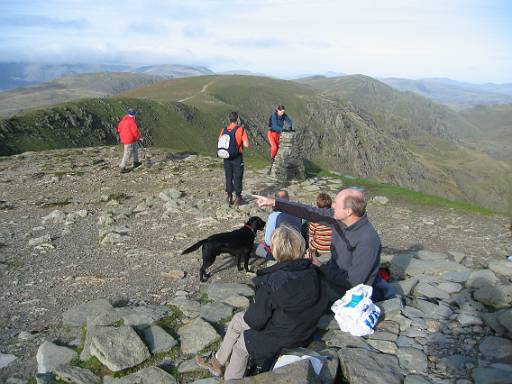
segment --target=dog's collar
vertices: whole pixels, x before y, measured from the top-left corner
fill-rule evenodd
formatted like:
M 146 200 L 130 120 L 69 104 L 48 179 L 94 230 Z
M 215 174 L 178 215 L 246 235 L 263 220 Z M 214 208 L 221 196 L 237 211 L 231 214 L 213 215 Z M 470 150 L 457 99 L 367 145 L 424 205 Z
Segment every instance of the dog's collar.
M 253 234 L 257 233 L 256 232 L 252 227 L 247 224 L 245 224 L 244 227 L 246 227 L 250 229 Z

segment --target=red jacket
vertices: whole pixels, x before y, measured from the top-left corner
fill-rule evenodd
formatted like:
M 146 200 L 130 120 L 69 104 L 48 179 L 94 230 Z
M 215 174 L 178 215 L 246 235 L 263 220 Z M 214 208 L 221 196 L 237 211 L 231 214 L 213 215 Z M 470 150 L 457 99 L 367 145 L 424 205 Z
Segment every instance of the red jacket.
M 123 118 L 119 124 L 117 129 L 119 133 L 121 142 L 124 144 L 131 144 L 142 137 L 139 134 L 137 125 L 134 117 L 127 114 Z

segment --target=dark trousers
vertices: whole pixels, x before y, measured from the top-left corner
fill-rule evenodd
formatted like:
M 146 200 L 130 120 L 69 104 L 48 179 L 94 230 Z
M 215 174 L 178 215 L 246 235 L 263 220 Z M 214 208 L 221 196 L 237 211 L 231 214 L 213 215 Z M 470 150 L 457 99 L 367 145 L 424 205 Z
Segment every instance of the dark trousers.
M 224 166 L 226 182 L 226 191 L 228 194 L 232 194 L 234 190 L 237 196 L 241 196 L 242 192 L 242 183 L 244 168 L 243 156 L 241 155 L 231 159 L 224 159 Z

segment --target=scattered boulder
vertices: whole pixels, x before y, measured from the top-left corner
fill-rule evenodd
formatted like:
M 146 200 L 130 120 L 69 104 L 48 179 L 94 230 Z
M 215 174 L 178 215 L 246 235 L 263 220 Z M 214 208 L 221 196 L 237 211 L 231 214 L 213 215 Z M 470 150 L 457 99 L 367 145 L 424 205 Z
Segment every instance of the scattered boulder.
M 221 302 L 236 308 L 245 308 L 249 307 L 250 303 L 249 299 L 247 297 L 239 295 L 233 295 L 235 296 L 230 296 L 226 298 L 221 300 Z
M 350 384 L 364 384 L 368 383 L 379 384 L 401 384 L 403 377 L 398 362 L 397 357 L 390 355 L 373 352 L 364 349 L 356 348 L 342 348 L 338 350 L 338 355 L 343 376 Z
M 187 355 L 196 354 L 209 345 L 221 339 L 221 338 L 212 326 L 205 321 L 199 318 L 197 318 L 179 329 L 177 332 L 180 337 L 182 352 Z
M 497 369 L 495 368 L 479 367 L 472 370 L 472 377 L 475 383 L 480 384 L 509 384 L 512 373 L 510 370 Z
M 245 284 L 237 283 L 228 283 L 216 282 L 209 285 L 207 289 L 207 294 L 210 299 L 214 301 L 221 301 L 227 297 L 238 295 L 249 297 L 254 296 L 254 290 Z
M 53 373 L 55 369 L 61 366 L 69 364 L 76 356 L 77 358 L 77 353 L 71 349 L 66 347 L 59 346 L 49 341 L 45 341 L 38 349 L 36 357 L 38 365 L 38 373 Z
M 54 372 L 57 377 L 58 378 L 66 382 L 77 384 L 97 384 L 101 383 L 101 379 L 90 371 L 90 370 L 78 367 L 70 366 L 63 366 L 56 368 Z
M 183 193 L 182 192 L 172 188 L 168 188 L 161 191 L 158 196 L 161 199 L 165 202 L 173 201 L 178 199 L 182 197 Z
M 156 384 L 154 383 L 163 384 L 177 384 L 176 379 L 165 371 L 157 367 L 150 367 L 141 370 L 137 372 L 120 378 L 114 378 L 108 376 L 104 377 L 104 384 Z
M 428 365 L 427 360 L 425 353 L 421 350 L 416 348 L 410 347 L 405 347 L 398 349 L 396 354 L 399 360 L 399 363 L 402 368 L 410 372 L 417 373 L 426 373 Z
M 9 354 L 0 353 L 0 369 L 6 367 L 16 360 L 17 358 L 15 355 Z
M 232 316 L 234 308 L 224 303 L 215 302 L 213 303 L 209 303 L 205 305 L 201 306 L 201 310 L 200 315 L 203 319 L 210 322 L 217 323 L 221 321 L 229 318 Z
M 83 325 L 87 322 L 87 317 L 91 316 L 95 317 L 104 312 L 113 310 L 113 307 L 108 300 L 104 299 L 97 300 L 78 305 L 69 309 L 63 313 L 63 325 L 74 326 L 79 327 Z
M 377 203 L 382 205 L 386 205 L 389 201 L 389 199 L 387 197 L 383 196 L 374 196 L 371 200 Z
M 193 318 L 200 316 L 201 307 L 200 303 L 196 301 L 191 300 L 184 296 L 175 296 L 170 302 L 170 304 L 176 306 L 186 317 Z
M 63 224 L 66 219 L 66 214 L 63 212 L 59 210 L 55 210 L 48 214 L 49 215 L 43 217 L 42 220 L 43 225 L 45 225 L 49 223 L 58 224 Z
M 508 332 L 512 333 L 512 308 L 510 308 L 500 313 L 497 317 L 497 319 L 500 325 L 501 325 L 508 330 Z
M 100 362 L 106 366 L 112 371 L 115 372 L 138 365 L 151 356 L 148 349 L 133 329 L 128 326 L 122 326 L 120 327 L 103 327 L 102 332 L 97 334 L 92 337 L 92 342 L 90 347 L 90 351 L 92 355 L 97 357 Z
M 178 342 L 162 328 L 156 325 L 151 325 L 141 330 L 141 336 L 152 354 L 169 351 L 175 346 Z
M 495 260 L 489 263 L 488 268 L 496 274 L 507 277 L 512 277 L 512 262 L 506 259 L 501 259 L 499 260 Z
M 493 336 L 486 336 L 482 341 L 479 346 L 479 350 L 483 357 L 493 362 L 512 363 L 512 343 L 509 339 Z
M 483 304 L 497 309 L 509 307 L 512 303 L 512 286 L 497 285 L 493 287 L 484 287 L 480 288 L 474 292 L 474 298 L 478 301 Z
M 237 380 L 230 380 L 228 384 L 264 384 L 268 383 L 279 384 L 287 384 L 291 383 L 298 384 L 321 384 L 321 379 L 315 372 L 311 364 L 308 360 L 303 360 L 285 366 L 272 371 L 263 373 L 255 376 L 247 377 Z
M 474 288 L 489 287 L 495 286 L 498 280 L 494 273 L 490 270 L 479 270 L 471 272 L 469 278 L 466 282 L 466 287 L 470 288 Z

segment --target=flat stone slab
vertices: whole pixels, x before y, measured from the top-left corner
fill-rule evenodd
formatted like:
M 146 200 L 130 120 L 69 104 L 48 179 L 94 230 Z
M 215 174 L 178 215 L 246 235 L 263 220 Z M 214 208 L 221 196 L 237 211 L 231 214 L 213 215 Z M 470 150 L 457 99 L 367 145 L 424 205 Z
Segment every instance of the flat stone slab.
M 266 384 L 270 383 L 275 384 L 321 384 L 320 377 L 316 375 L 310 362 L 306 360 L 293 363 L 272 371 L 249 377 L 245 377 L 242 379 L 229 381 L 230 384 Z
M 495 362 L 512 363 L 512 343 L 509 339 L 493 336 L 486 336 L 481 342 L 479 348 L 480 353 L 487 359 Z
M 177 383 L 176 379 L 165 371 L 157 367 L 150 367 L 141 370 L 137 372 L 120 378 L 114 378 L 109 376 L 105 376 L 103 383 L 106 384 L 175 384 Z
M 79 327 L 83 325 L 87 322 L 87 317 L 92 316 L 96 316 L 104 312 L 108 311 L 113 310 L 113 307 L 108 300 L 104 299 L 97 300 L 78 305 L 69 309 L 63 313 L 63 324 L 70 326 L 75 326 Z
M 179 329 L 177 333 L 180 337 L 181 345 L 181 349 L 183 353 L 188 355 L 197 353 L 209 345 L 221 339 L 220 335 L 216 331 L 210 324 L 199 318 L 197 318 Z
M 55 375 L 60 379 L 66 382 L 77 384 L 97 384 L 101 383 L 101 379 L 89 370 L 83 368 L 71 366 L 62 366 L 54 370 Z
M 214 301 L 221 301 L 226 298 L 232 296 L 239 295 L 247 297 L 251 297 L 254 296 L 254 290 L 247 285 L 239 283 L 226 283 L 216 282 L 209 285 L 207 289 L 207 294 L 210 299 Z
M 249 307 L 250 303 L 249 299 L 247 297 L 239 295 L 234 295 L 221 300 L 221 302 L 237 308 L 245 308 Z
M 489 263 L 488 268 L 496 274 L 503 276 L 510 277 L 512 277 L 512 262 L 506 259 L 503 259 L 499 260 L 495 260 Z
M 350 384 L 365 384 L 369 383 L 376 384 L 402 384 L 403 376 L 396 357 L 391 355 L 373 352 L 358 348 L 342 348 L 338 350 L 338 356 L 340 361 L 340 365 L 344 376 Z
M 473 369 L 472 376 L 474 383 L 479 384 L 506 384 L 511 383 L 512 372 L 508 370 L 481 367 Z
M 184 296 L 175 296 L 170 302 L 170 304 L 176 306 L 186 317 L 190 318 L 194 318 L 200 315 L 201 308 L 201 304 L 197 301 L 191 300 Z
M 156 325 L 151 325 L 141 330 L 141 336 L 144 341 L 152 354 L 169 351 L 178 344 L 178 341 L 176 340 L 162 328 Z
M 414 295 L 418 297 L 422 297 L 438 299 L 444 300 L 449 299 L 450 295 L 445 291 L 439 288 L 432 284 L 421 282 L 415 286 L 414 291 Z
M 428 275 L 439 276 L 447 272 L 470 272 L 470 270 L 464 266 L 460 264 L 453 261 L 440 259 L 434 260 L 421 260 L 412 258 L 410 262 L 405 271 L 406 275 L 411 276 L 426 274 Z
M 61 366 L 69 364 L 77 355 L 75 351 L 69 348 L 60 346 L 46 340 L 39 348 L 37 352 L 36 358 L 38 365 L 38 373 L 53 373 L 55 369 Z
M 371 349 L 364 341 L 361 337 L 352 336 L 350 333 L 339 330 L 329 330 L 322 338 L 326 345 L 330 347 L 343 348 L 358 348 L 367 350 Z
M 204 370 L 205 369 L 196 364 L 195 358 L 191 358 L 193 359 L 186 360 L 181 363 L 178 368 L 178 372 L 181 373 L 187 373 L 196 372 Z
M 143 305 L 145 306 L 124 307 L 120 308 L 116 308 L 116 311 L 119 312 L 124 324 L 136 327 L 144 327 L 164 318 L 172 315 L 172 311 L 168 307 L 164 306 L 154 305 Z
M 479 302 L 485 305 L 493 307 L 497 309 L 509 307 L 512 303 L 512 286 L 497 285 L 493 287 L 484 287 L 480 288 L 474 292 L 474 298 Z
M 394 342 L 382 340 L 367 339 L 369 340 L 366 340 L 367 344 L 368 344 L 377 350 L 383 353 L 395 355 L 397 351 L 397 346 Z
M 466 282 L 466 287 L 470 288 L 474 288 L 489 287 L 495 286 L 498 281 L 496 276 L 492 270 L 482 270 L 473 271 Z
M 512 308 L 510 309 L 504 310 L 504 311 L 497 315 L 497 319 L 500 325 L 501 325 L 505 328 L 511 333 L 512 333 Z
M 0 353 L 0 369 L 6 367 L 17 359 L 18 358 L 14 355 L 10 354 L 6 354 Z
M 231 306 L 223 303 L 217 302 L 209 303 L 201 306 L 201 310 L 200 315 L 204 320 L 215 323 L 231 318 L 233 313 L 234 308 Z
M 413 299 L 413 305 L 424 313 L 426 318 L 437 319 L 444 319 L 449 317 L 454 313 L 448 306 L 441 304 L 435 304 L 425 300 L 417 299 Z
M 108 367 L 111 371 L 115 372 L 138 365 L 151 356 L 148 349 L 133 329 L 128 326 L 122 326 L 118 328 L 114 327 L 104 327 L 102 332 L 92 337 L 92 342 L 90 348 L 91 355 L 96 356 L 101 363 Z
M 416 348 L 408 347 L 399 348 L 396 354 L 399 360 L 399 363 L 402 368 L 410 372 L 417 373 L 426 373 L 428 365 L 427 361 L 427 357 L 424 352 Z
M 381 310 L 381 318 L 385 320 L 386 320 L 395 315 L 400 313 L 402 309 L 402 301 L 400 297 L 395 297 L 395 298 L 375 303 Z

